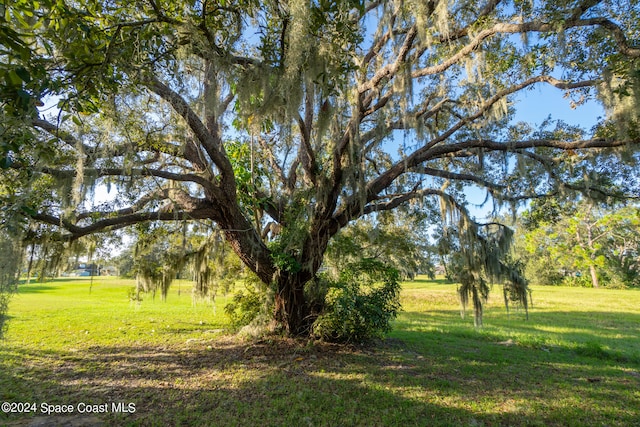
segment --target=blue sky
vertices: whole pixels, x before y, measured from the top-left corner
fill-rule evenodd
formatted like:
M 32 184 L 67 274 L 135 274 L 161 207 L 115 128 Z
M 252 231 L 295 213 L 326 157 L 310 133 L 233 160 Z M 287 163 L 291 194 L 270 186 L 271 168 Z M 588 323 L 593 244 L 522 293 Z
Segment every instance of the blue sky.
M 523 92 L 518 97 L 519 102 L 515 105 L 516 113 L 513 119 L 513 123 L 520 122 L 526 122 L 535 127 L 551 116 L 552 120 L 561 120 L 569 124 L 579 126 L 589 130 L 598 122 L 600 118 L 606 116 L 601 104 L 595 101 L 590 101 L 572 110 L 570 103 L 570 99 L 564 98 L 564 91 L 558 89 L 548 85 L 540 84 L 529 91 Z M 490 214 L 493 206 L 490 200 L 483 206 L 478 206 L 486 200 L 486 191 L 470 188 L 466 193 L 470 212 L 481 220 Z
M 595 101 L 591 101 L 574 109 L 570 109 L 570 100 L 564 97 L 564 91 L 558 89 L 547 85 L 537 85 L 533 90 L 521 93 L 520 100 L 516 107 L 517 111 L 515 121 L 525 121 L 534 124 L 539 124 L 550 115 L 555 119 L 560 119 L 570 124 L 576 125 L 580 125 L 588 129 L 597 123 L 599 117 L 603 117 L 605 113 L 601 105 Z

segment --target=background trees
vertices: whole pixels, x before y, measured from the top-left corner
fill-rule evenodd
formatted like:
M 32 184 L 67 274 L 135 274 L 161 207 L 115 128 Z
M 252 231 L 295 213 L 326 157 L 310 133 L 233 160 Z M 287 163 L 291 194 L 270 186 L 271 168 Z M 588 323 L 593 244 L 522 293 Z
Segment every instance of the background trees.
M 638 142 L 638 21 L 636 0 L 616 2 L 580 1 L 528 2 L 470 1 L 262 1 L 188 2 L 176 1 L 110 2 L 87 0 L 73 3 L 51 2 L 5 4 L 2 25 L 3 92 L 1 126 L 2 202 L 7 214 L 51 225 L 59 241 L 73 241 L 90 234 L 151 221 L 214 221 L 240 260 L 274 291 L 274 318 L 291 334 L 308 334 L 315 317 L 307 295 L 332 237 L 353 221 L 367 215 L 389 211 L 411 202 L 441 213 L 444 223 L 455 225 L 470 252 L 485 246 L 486 266 L 499 266 L 502 251 L 489 248 L 503 239 L 492 240 L 466 209 L 465 188 L 479 188 L 500 205 L 577 190 L 603 197 L 626 197 L 636 183 L 625 181 L 613 192 L 601 183 L 635 161 Z M 610 114 L 588 132 L 564 128 L 548 133 L 510 122 L 516 95 L 537 85 L 549 85 L 565 92 L 574 106 L 598 98 Z M 467 288 L 471 295 L 484 294 L 478 275 L 470 275 Z M 92 196 L 100 190 L 117 191 L 118 197 L 105 204 Z M 476 259 L 469 251 L 461 268 L 474 272 Z M 57 110 L 48 112 L 39 105 L 55 103 Z M 617 165 L 601 171 L 602 161 Z
M 639 286 L 640 270 L 640 214 L 637 206 L 624 206 L 607 208 L 594 206 L 592 201 L 584 200 L 579 202 L 534 204 L 525 216 L 524 230 L 522 237 L 528 276 L 537 284 L 569 284 L 616 287 Z
M 345 266 L 365 258 L 377 260 L 398 271 L 402 279 L 412 279 L 419 274 L 435 275 L 435 267 L 438 261 L 435 257 L 435 252 L 431 240 L 430 231 L 431 221 L 421 212 L 394 211 L 396 212 L 386 212 L 374 218 L 363 218 L 350 224 L 334 237 L 330 243 L 325 256 L 323 265 L 333 279 L 337 279 Z

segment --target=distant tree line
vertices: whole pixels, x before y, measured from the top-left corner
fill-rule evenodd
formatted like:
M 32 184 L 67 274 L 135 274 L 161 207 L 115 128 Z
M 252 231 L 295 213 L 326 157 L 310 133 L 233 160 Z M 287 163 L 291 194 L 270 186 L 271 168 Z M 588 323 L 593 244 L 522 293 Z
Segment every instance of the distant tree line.
M 518 252 L 526 266 L 525 273 L 533 284 L 586 286 L 591 287 L 640 287 L 640 208 L 636 205 L 624 205 L 605 207 L 597 205 L 594 201 L 587 200 L 564 202 L 557 199 L 532 202 L 530 209 L 523 214 L 518 241 Z

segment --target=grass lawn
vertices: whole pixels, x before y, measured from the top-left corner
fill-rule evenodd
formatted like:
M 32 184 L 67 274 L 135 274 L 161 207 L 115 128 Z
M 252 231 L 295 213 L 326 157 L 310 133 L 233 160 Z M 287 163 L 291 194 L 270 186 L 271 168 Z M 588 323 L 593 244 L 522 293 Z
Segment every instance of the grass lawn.
M 193 304 L 188 283 L 175 284 L 166 302 L 148 296 L 138 305 L 127 298 L 133 282 L 110 278 L 96 278 L 90 290 L 89 278 L 73 278 L 23 286 L 11 302 L 9 328 L 0 346 L 0 402 L 9 402 L 11 414 L 0 412 L 0 425 L 139 425 L 390 426 L 640 426 L 640 291 L 541 287 L 533 288 L 533 305 L 528 322 L 521 311 L 507 314 L 501 300 L 501 289 L 496 287 L 485 311 L 484 329 L 474 330 L 472 313 L 461 319 L 455 285 L 422 279 L 404 284 L 402 295 L 403 309 L 388 339 L 370 346 L 342 346 L 278 338 L 250 342 L 228 335 L 223 308 L 230 297 L 218 297 L 215 306 L 203 303 Z

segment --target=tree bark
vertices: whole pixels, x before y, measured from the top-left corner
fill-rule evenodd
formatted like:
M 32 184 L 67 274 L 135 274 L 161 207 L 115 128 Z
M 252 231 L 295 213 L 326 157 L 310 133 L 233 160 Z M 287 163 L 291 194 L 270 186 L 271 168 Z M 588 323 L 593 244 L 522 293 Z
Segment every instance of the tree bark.
M 594 288 L 598 288 L 599 287 L 599 283 L 597 275 L 597 273 L 595 265 L 591 264 L 589 268 L 590 268 L 590 273 L 591 277 L 592 285 Z
M 588 208 L 586 217 L 585 219 L 587 231 L 587 243 L 590 254 L 591 262 L 589 267 L 591 278 L 592 286 L 597 289 L 599 286 L 598 278 L 596 268 L 595 266 L 596 252 L 595 242 L 597 238 L 594 238 L 593 233 L 593 229 L 597 222 L 597 220 L 593 220 L 592 216 L 593 204 L 591 203 Z
M 310 305 L 306 299 L 304 292 L 304 286 L 307 281 L 308 274 L 295 274 L 283 273 L 279 278 L 277 282 L 277 292 L 275 298 L 275 320 L 286 330 L 287 334 L 294 336 L 308 336 L 311 331 L 311 327 L 315 319 L 312 313 Z
M 27 274 L 26 285 L 30 284 L 30 282 L 32 270 L 35 254 L 35 243 L 31 243 L 31 248 L 28 265 L 27 270 Z
M 305 293 L 305 286 L 316 277 L 317 272 L 322 264 L 330 236 L 334 235 L 336 231 L 328 226 L 330 222 L 317 221 L 313 222 L 311 228 L 312 232 L 308 234 L 302 247 L 301 254 L 298 259 L 300 270 L 296 272 L 279 271 L 276 282 L 277 288 L 275 299 L 275 320 L 282 325 L 288 334 L 294 336 L 309 336 L 314 322 L 317 316 L 322 309 L 322 304 L 318 306 L 318 301 L 309 301 Z

